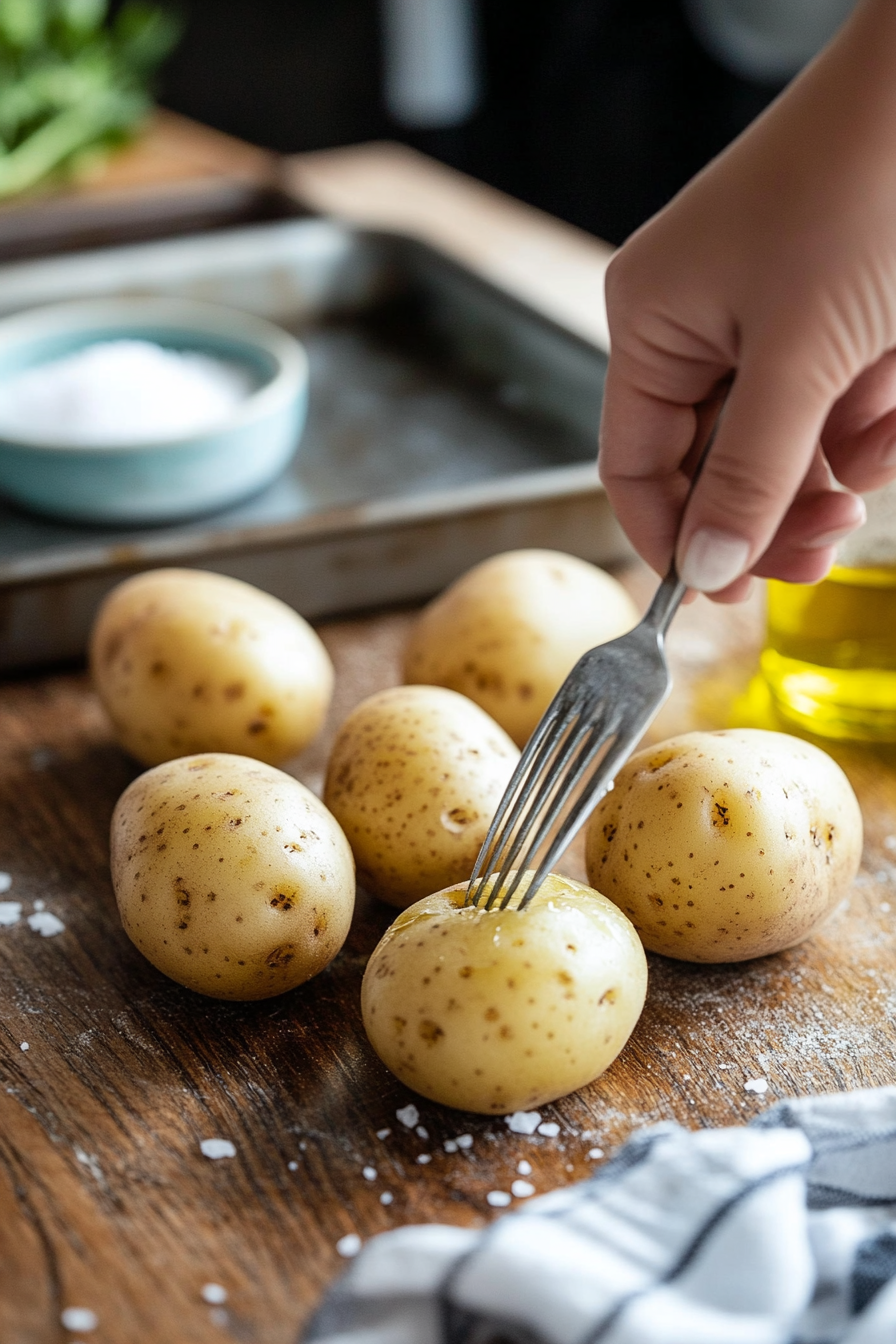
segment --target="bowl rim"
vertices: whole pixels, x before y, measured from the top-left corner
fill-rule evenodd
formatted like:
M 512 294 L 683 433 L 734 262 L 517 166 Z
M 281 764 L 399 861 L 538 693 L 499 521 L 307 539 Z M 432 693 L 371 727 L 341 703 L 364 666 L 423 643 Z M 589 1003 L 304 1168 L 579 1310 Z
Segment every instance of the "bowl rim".
M 67 444 L 37 436 L 7 435 L 0 426 L 0 453 L 18 449 L 71 458 L 175 451 L 200 446 L 221 435 L 244 428 L 284 408 L 308 386 L 309 362 L 303 345 L 287 331 L 266 319 L 223 305 L 172 296 L 134 294 L 94 299 L 77 299 L 33 307 L 0 319 L 0 354 L 10 346 L 50 336 L 120 327 L 134 337 L 141 326 L 201 336 L 226 336 L 236 344 L 260 349 L 275 361 L 275 373 L 225 417 L 198 432 L 180 436 L 145 440 L 135 443 Z

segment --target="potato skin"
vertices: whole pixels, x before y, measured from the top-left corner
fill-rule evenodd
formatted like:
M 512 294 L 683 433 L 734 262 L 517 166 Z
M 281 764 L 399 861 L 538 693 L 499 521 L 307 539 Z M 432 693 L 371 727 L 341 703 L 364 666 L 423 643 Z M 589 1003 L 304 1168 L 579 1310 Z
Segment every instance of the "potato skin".
M 472 702 L 452 691 L 432 686 L 395 687 L 371 696 L 356 708 L 339 729 L 328 766 L 323 799 L 344 830 L 353 849 L 361 885 L 385 901 L 403 908 L 433 891 L 469 877 L 493 815 L 520 754 L 503 730 Z
M 859 867 L 862 843 L 862 816 L 850 784 L 838 765 L 821 749 L 788 735 L 760 729 L 688 733 L 636 753 L 616 778 L 616 785 L 593 813 L 586 832 L 586 864 L 589 878 L 629 915 L 648 949 L 679 959 L 701 962 L 733 962 L 773 953 L 799 943 L 816 929 L 845 895 Z
M 111 827 L 111 871 L 124 931 L 155 967 L 187 988 L 221 999 L 249 1000 L 266 998 L 288 991 L 320 972 L 340 950 L 350 926 L 354 903 L 354 871 L 350 848 L 337 823 L 318 799 L 298 781 L 271 766 L 248 758 L 221 753 L 180 758 L 148 770 L 131 784 L 116 804 Z
M 539 1106 L 586 1085 L 606 1069 L 622 1049 L 642 1012 L 648 972 L 643 948 L 629 920 L 598 892 L 552 873 L 525 911 L 464 908 L 465 883 L 428 897 L 398 916 L 371 956 L 362 985 L 362 1014 L 370 1042 L 386 1066 L 404 1083 L 428 1099 L 461 1109 L 496 1115 Z
M 299 753 L 317 733 L 324 720 L 332 693 L 333 669 L 326 651 L 312 628 L 287 605 L 242 581 L 198 570 L 166 569 L 143 573 L 118 585 L 106 598 L 97 615 L 90 642 L 90 662 L 94 683 L 122 746 L 143 763 L 150 765 L 195 752 L 224 751 L 276 763 Z
M 612 577 L 591 564 L 560 552 L 533 549 L 502 553 L 474 567 L 425 608 L 410 635 L 404 662 L 404 682 L 441 685 L 462 693 L 481 706 L 522 748 L 569 671 L 584 652 L 631 629 L 639 617 L 625 589 Z

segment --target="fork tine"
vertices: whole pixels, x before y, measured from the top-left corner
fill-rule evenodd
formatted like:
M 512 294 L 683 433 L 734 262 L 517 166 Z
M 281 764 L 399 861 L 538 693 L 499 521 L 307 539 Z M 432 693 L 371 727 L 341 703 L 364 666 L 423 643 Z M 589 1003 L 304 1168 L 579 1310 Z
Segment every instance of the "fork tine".
M 495 846 L 490 865 L 493 883 L 484 909 L 491 909 L 499 895 L 520 849 L 527 841 L 531 827 L 537 823 L 548 803 L 552 793 L 562 781 L 562 777 L 590 729 L 590 724 L 573 719 L 555 738 L 551 745 L 556 754 L 552 757 L 548 753 L 542 767 L 537 772 L 533 767 L 521 800 L 529 805 L 524 814 L 520 816 L 515 835 L 513 828 L 509 828 L 507 838 Z M 499 864 L 501 869 L 496 875 L 496 869 Z
M 503 891 L 504 874 L 493 884 L 490 899 L 501 896 L 500 909 L 506 909 L 537 853 L 560 818 L 567 803 L 578 787 L 597 755 L 616 731 L 616 723 L 601 720 L 596 723 L 589 723 L 578 751 L 571 765 L 562 777 L 551 781 L 552 786 L 558 786 L 533 834 L 526 833 L 522 839 L 530 841 L 525 854 L 518 864 L 516 874 L 506 891 Z
M 573 716 L 572 708 L 567 708 L 564 721 L 557 727 L 564 707 L 558 696 L 549 707 L 526 746 L 501 799 L 477 858 L 468 886 L 467 904 L 476 904 L 491 870 L 491 861 L 502 849 L 507 837 L 512 831 L 527 800 L 527 790 L 523 781 L 536 774 L 540 774 L 556 747 L 556 736 L 566 731 Z M 473 886 L 484 870 L 484 874 L 474 893 Z
M 567 815 L 542 860 L 520 902 L 519 908 L 523 909 L 535 895 L 556 860 L 611 786 L 617 770 L 625 761 L 639 739 L 646 726 L 646 722 L 640 722 L 624 737 L 618 737 L 602 761 L 599 769 L 587 784 L 573 807 Z

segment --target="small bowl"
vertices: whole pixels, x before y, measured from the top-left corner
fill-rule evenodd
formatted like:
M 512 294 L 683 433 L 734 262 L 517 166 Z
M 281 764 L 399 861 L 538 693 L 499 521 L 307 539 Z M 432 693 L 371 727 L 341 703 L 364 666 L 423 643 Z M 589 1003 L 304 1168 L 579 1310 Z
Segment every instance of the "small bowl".
M 0 432 L 0 492 L 28 508 L 51 516 L 91 523 L 150 524 L 172 522 L 222 509 L 260 490 L 282 471 L 296 450 L 307 413 L 309 362 L 301 345 L 279 327 L 244 313 L 197 302 L 153 296 L 68 302 L 23 312 L 0 321 L 0 380 L 103 341 L 133 338 L 151 341 L 169 349 L 202 353 L 245 366 L 258 385 L 222 422 L 188 436 L 130 445 L 70 446 L 18 435 L 14 440 Z

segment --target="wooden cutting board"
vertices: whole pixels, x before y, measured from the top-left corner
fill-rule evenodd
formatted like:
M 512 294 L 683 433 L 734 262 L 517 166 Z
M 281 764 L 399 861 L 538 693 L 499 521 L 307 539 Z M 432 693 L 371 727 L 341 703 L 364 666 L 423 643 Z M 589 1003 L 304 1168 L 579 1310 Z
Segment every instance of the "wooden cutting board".
M 538 1193 L 582 1179 L 631 1131 L 664 1119 L 695 1127 L 741 1123 L 781 1097 L 896 1081 L 894 968 L 896 897 L 896 761 L 882 750 L 837 749 L 862 802 L 867 832 L 865 863 L 850 897 L 813 941 L 782 955 L 739 966 L 697 967 L 651 957 L 648 1006 L 626 1050 L 603 1079 L 541 1112 L 557 1134 L 516 1136 L 501 1121 L 456 1113 L 415 1098 L 386 1072 L 366 1043 L 357 1005 L 364 963 L 393 912 L 362 896 L 347 947 L 327 973 L 282 999 L 247 1005 L 215 1003 L 169 983 L 141 958 L 120 929 L 108 875 L 108 825 L 114 802 L 138 770 L 116 746 L 84 673 L 76 670 L 0 684 L 0 867 L 13 881 L 0 899 L 24 903 L 23 919 L 0 930 L 0 1336 L 4 1344 L 49 1344 L 75 1337 L 59 1323 L 63 1307 L 87 1307 L 97 1314 L 96 1344 L 200 1344 L 231 1339 L 248 1344 L 287 1344 L 342 1265 L 335 1243 L 350 1231 L 365 1237 L 399 1224 L 436 1220 L 480 1226 L 496 1215 L 485 1195 L 508 1188 L 524 1158 Z M 743 608 L 717 608 L 702 600 L 680 612 L 671 639 L 676 686 L 652 736 L 748 720 L 754 710 L 737 706 L 754 667 L 762 632 L 761 594 Z M 318 787 L 335 726 L 359 699 L 399 680 L 400 650 L 414 613 L 402 610 L 320 627 L 337 669 L 337 694 L 323 738 L 290 769 Z M 582 234 L 563 260 L 563 234 L 487 192 L 488 228 L 553 236 L 557 271 L 586 265 Z M 26 922 L 41 902 L 65 927 L 45 938 Z M 622 577 L 643 607 L 654 580 L 637 565 Z M 199 1153 L 203 1138 L 228 1138 L 237 1155 L 213 1162 Z M 571 293 L 542 275 L 544 301 L 573 307 Z M 227 1304 L 209 1306 L 200 1293 L 208 1282 L 226 1287 Z M 422 1129 L 406 1128 L 395 1113 L 415 1100 Z M 474 1140 L 468 1150 L 446 1153 L 444 1142 L 467 1132 Z M 415 186 L 419 198 L 426 180 L 445 183 L 444 170 L 428 167 Z M 591 279 L 601 274 L 607 251 L 594 244 Z M 452 180 L 468 212 L 480 194 Z M 744 1089 L 748 1079 L 767 1081 L 765 1097 Z M 371 161 L 363 156 L 369 203 Z M 341 207 L 351 213 L 345 179 Z M 426 233 L 418 198 L 416 226 Z M 588 301 L 579 320 L 594 321 Z

